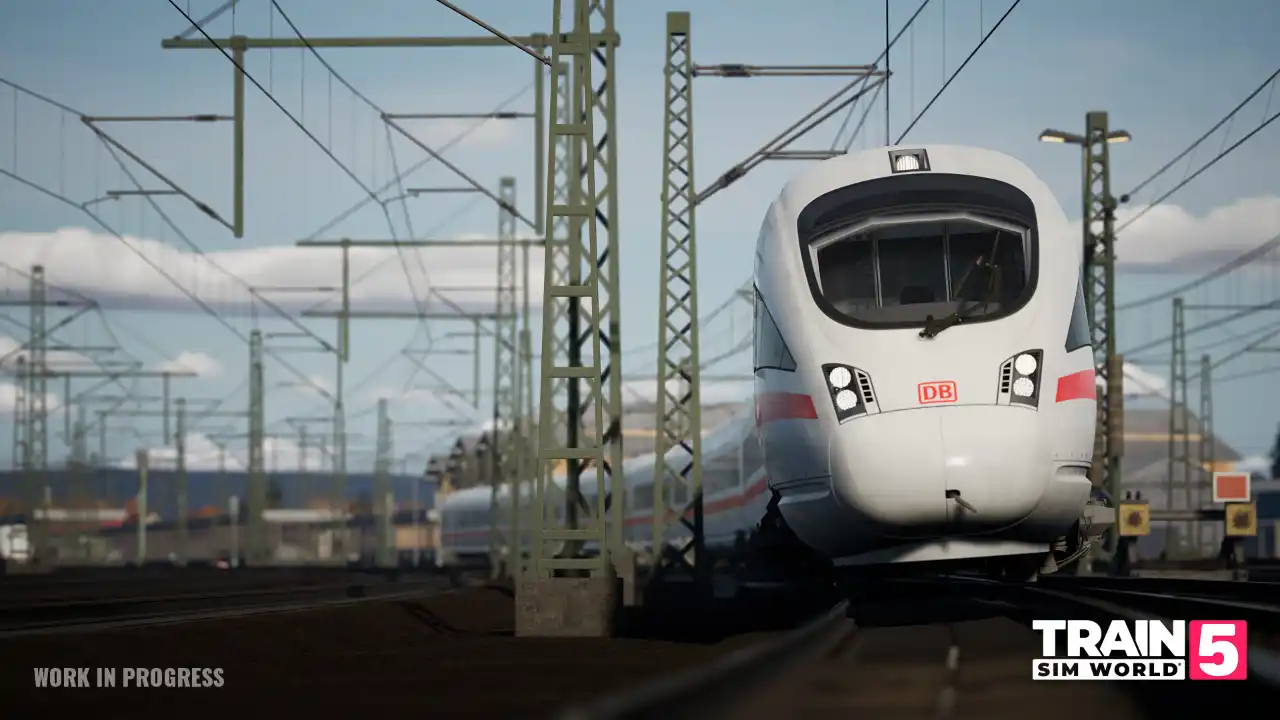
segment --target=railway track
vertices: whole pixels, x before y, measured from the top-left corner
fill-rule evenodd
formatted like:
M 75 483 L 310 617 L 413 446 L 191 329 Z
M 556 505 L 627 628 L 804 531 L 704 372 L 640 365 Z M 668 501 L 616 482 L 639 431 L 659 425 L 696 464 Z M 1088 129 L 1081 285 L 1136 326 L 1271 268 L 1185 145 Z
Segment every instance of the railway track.
M 232 587 L 209 591 L 107 598 L 30 600 L 0 606 L 0 638 L 59 633 L 77 633 L 146 625 L 155 625 L 250 616 L 343 605 L 376 600 L 393 600 L 417 595 L 428 590 L 444 588 L 447 584 L 439 578 L 416 578 L 398 581 L 368 579 L 298 585 Z
M 1120 579 L 1045 583 L 1045 587 L 1008 585 L 965 578 L 949 578 L 937 581 L 892 583 L 878 596 L 843 602 L 795 631 L 782 633 L 700 670 L 564 711 L 559 717 L 576 720 L 615 718 L 805 718 L 846 717 L 997 718 L 1001 717 L 1074 718 L 1093 711 L 1118 719 L 1225 710 L 1228 702 L 1244 702 L 1247 695 L 1273 701 L 1280 690 L 1280 654 L 1260 643 L 1246 609 L 1267 622 L 1258 630 L 1273 632 L 1280 612 L 1258 601 L 1274 588 L 1231 582 L 1247 600 L 1233 599 L 1221 583 L 1178 582 L 1173 592 L 1199 592 L 1176 597 L 1153 581 L 1124 586 Z M 1033 682 L 1030 660 L 1041 655 L 1040 637 L 1030 629 L 1030 619 L 1158 619 L 1250 619 L 1249 679 L 1246 683 L 1114 683 Z

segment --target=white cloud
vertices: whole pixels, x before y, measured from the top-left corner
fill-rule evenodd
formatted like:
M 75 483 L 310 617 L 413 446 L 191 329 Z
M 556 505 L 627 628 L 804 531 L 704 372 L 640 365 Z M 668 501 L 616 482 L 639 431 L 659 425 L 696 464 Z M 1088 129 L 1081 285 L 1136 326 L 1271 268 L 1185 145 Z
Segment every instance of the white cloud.
M 1119 263 L 1133 269 L 1151 271 L 1172 271 L 1203 270 L 1231 259 L 1280 234 L 1280 196 L 1275 195 L 1241 199 L 1229 205 L 1216 208 L 1204 215 L 1197 216 L 1176 205 L 1164 204 L 1156 206 L 1121 232 L 1117 250 Z M 1143 210 L 1144 205 L 1123 205 L 1116 210 L 1117 228 Z M 1280 251 L 1274 251 L 1260 260 L 1280 264 Z M 1080 222 L 1074 222 L 1073 236 L 1080 232 Z
M 334 393 L 335 389 L 332 381 L 324 375 L 313 373 L 306 376 L 307 383 L 299 382 L 293 386 L 297 390 L 306 394 L 321 396 L 320 390 L 330 394 Z
M 747 377 L 740 381 L 727 380 L 705 381 L 701 382 L 701 395 L 703 404 L 715 404 L 739 402 L 745 402 L 753 398 L 754 390 L 754 378 Z M 623 381 L 623 405 L 637 402 L 653 402 L 656 398 L 658 384 L 656 378 L 651 380 Z M 670 380 L 667 385 L 672 393 L 679 392 L 679 387 L 676 382 Z
M 303 457 L 309 471 L 328 467 L 329 460 L 325 458 L 318 447 L 308 447 L 304 456 L 299 455 L 299 443 L 291 438 L 268 436 L 264 442 L 264 461 L 268 470 L 292 471 L 300 468 Z M 186 463 L 188 470 L 215 470 L 219 468 L 224 451 L 205 434 L 193 433 L 186 436 Z M 177 452 L 172 446 L 147 448 L 149 467 L 170 469 L 175 466 Z M 226 469 L 240 471 L 248 469 L 247 452 L 243 442 L 228 444 L 225 456 Z M 131 454 L 117 463 L 118 467 L 133 469 L 137 467 L 136 454 Z
M 1270 475 L 1272 462 L 1270 458 L 1260 455 L 1253 455 L 1241 459 L 1236 464 L 1236 470 L 1243 472 L 1257 472 L 1266 475 Z
M 84 369 L 96 367 L 96 363 L 89 357 L 75 352 L 58 350 L 48 350 L 46 356 L 46 366 L 52 370 Z M 29 350 L 21 349 L 23 343 L 6 336 L 0 336 L 0 369 L 6 372 L 13 372 L 16 368 L 19 360 L 30 362 Z
M 0 415 L 13 416 L 18 396 L 17 387 L 14 383 L 0 380 Z M 61 399 L 56 393 L 46 393 L 46 406 L 49 413 L 61 408 Z
M 435 120 L 415 122 L 404 121 L 402 126 L 412 135 L 434 149 L 449 143 L 465 133 L 466 137 L 458 143 L 457 147 L 472 149 L 493 149 L 509 145 L 516 136 L 516 129 L 524 126 L 520 121 L 504 120 L 490 120 L 477 126 L 478 120 L 472 119 L 449 118 Z
M 373 402 L 385 398 L 393 405 L 400 403 L 412 403 L 416 410 L 431 409 L 439 409 L 468 416 L 475 416 L 477 411 L 471 404 L 471 395 L 443 385 L 435 386 L 417 386 L 406 389 L 403 385 L 382 385 L 373 387 L 365 392 L 366 401 Z
M 218 360 L 202 352 L 194 351 L 183 351 L 175 358 L 163 361 L 157 364 L 155 370 L 162 372 L 193 372 L 200 377 L 214 377 L 221 374 L 223 368 Z
M 67 297 L 57 289 L 79 293 L 97 300 L 104 309 L 159 310 L 198 313 L 203 311 L 152 265 L 222 314 L 246 314 L 255 303 L 249 292 L 227 272 L 256 287 L 334 288 L 340 283 L 340 250 L 333 248 L 302 248 L 291 246 L 267 246 L 207 253 L 203 257 L 154 240 L 125 236 L 125 240 L 79 228 L 65 228 L 49 233 L 0 232 L 0 260 L 17 268 L 43 265 L 53 298 Z M 395 248 L 353 248 L 350 253 L 352 278 L 368 275 L 350 289 L 353 311 L 414 311 L 414 299 L 426 300 L 429 312 L 448 313 L 457 310 L 441 297 L 469 312 L 493 311 L 496 249 L 491 246 L 404 250 L 408 262 L 402 263 Z M 328 290 L 267 294 L 268 299 L 292 315 L 314 307 L 324 312 L 338 309 L 336 292 Z M 17 273 L 0 274 L 0 297 L 26 297 L 28 281 Z M 542 272 L 538 253 L 533 254 L 531 298 L 540 298 Z M 421 252 L 421 265 L 406 254 Z M 421 266 L 428 268 L 429 277 L 423 278 Z M 477 239 L 476 235 L 460 235 L 460 239 Z M 444 289 L 429 293 L 430 286 Z
M 1124 363 L 1123 370 L 1124 375 L 1123 390 L 1125 396 L 1130 398 L 1147 397 L 1159 397 L 1167 400 L 1169 396 L 1167 379 L 1130 363 Z M 1101 386 L 1101 379 L 1098 384 Z

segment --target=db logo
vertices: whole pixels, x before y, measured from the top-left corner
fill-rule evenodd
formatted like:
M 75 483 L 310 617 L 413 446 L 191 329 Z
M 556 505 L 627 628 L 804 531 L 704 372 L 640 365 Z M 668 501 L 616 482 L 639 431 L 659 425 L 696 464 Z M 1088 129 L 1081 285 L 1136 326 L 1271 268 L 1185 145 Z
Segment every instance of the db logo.
M 1248 674 L 1247 658 L 1248 652 L 1247 621 L 1208 621 L 1202 620 L 1188 622 L 1188 677 L 1192 680 L 1245 680 Z
M 955 381 L 935 381 L 918 384 L 918 404 L 954 403 L 957 399 L 957 390 Z

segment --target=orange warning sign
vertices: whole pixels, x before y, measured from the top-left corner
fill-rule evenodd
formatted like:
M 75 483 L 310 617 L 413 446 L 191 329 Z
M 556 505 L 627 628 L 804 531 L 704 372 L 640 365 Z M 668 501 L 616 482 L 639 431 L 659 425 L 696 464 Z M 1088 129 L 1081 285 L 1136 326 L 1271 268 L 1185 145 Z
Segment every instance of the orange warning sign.
M 1213 477 L 1213 502 L 1217 503 L 1234 502 L 1251 502 L 1251 488 L 1250 477 L 1249 473 L 1231 472 L 1214 472 Z

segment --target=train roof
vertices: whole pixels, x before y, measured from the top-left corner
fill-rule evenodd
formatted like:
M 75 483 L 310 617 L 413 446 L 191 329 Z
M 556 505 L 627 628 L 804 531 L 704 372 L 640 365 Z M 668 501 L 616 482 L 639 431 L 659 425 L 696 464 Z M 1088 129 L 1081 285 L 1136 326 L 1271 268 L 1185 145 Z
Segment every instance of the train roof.
M 782 190 L 780 198 L 787 212 L 797 214 L 810 203 L 828 192 L 862 182 L 893 175 L 891 157 L 899 151 L 923 151 L 927 154 L 928 172 L 974 175 L 996 179 L 1019 187 L 1038 206 L 1057 207 L 1056 199 L 1046 184 L 1023 162 L 1002 152 L 969 146 L 937 144 L 886 147 L 847 153 L 809 165 L 791 177 Z
M 734 411 L 724 422 L 703 433 L 703 454 L 711 454 L 724 447 L 740 444 L 745 436 L 748 428 L 754 425 L 754 402 L 734 403 Z M 481 505 L 488 506 L 493 489 L 486 485 L 455 491 L 441 501 L 440 510 L 456 509 L 462 506 Z M 650 481 L 655 458 L 653 451 L 645 454 L 626 459 L 623 464 L 623 477 L 628 487 Z M 667 452 L 668 462 L 677 462 L 681 456 L 688 456 L 682 447 L 676 446 Z M 558 486 L 563 486 L 566 476 L 562 471 L 553 476 L 553 482 Z M 588 481 L 582 491 L 588 495 L 594 495 L 594 489 Z M 509 496 L 509 487 L 499 487 L 499 498 Z M 527 485 L 524 492 L 529 492 Z

